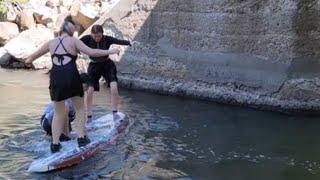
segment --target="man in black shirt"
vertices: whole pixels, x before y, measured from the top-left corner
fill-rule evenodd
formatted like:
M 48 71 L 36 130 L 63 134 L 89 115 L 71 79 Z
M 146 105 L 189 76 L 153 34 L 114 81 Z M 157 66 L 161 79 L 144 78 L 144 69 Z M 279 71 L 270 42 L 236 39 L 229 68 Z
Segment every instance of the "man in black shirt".
M 88 73 L 93 83 L 93 87 L 89 87 L 87 92 L 87 114 L 89 121 L 92 116 L 92 109 L 93 95 L 94 91 L 99 91 L 99 80 L 102 75 L 107 82 L 111 92 L 111 106 L 113 113 L 115 119 L 117 117 L 118 107 L 118 99 L 117 76 L 117 72 L 115 64 L 108 56 L 103 57 L 90 57 L 91 62 L 89 64 Z M 121 40 L 114 38 L 110 36 L 103 35 L 103 27 L 100 25 L 94 25 L 91 30 L 91 35 L 83 36 L 80 40 L 84 42 L 88 47 L 93 48 L 99 49 L 108 50 L 112 44 L 127 45 L 131 46 L 130 42 L 125 40 Z

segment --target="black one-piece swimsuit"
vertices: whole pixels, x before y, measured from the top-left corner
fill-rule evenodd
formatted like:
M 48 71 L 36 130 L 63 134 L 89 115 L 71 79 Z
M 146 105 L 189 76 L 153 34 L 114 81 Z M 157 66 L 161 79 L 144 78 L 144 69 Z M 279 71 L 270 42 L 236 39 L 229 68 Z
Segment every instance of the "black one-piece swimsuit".
M 51 57 L 52 59 L 52 63 L 53 65 L 50 74 L 50 85 L 49 87 L 51 99 L 53 101 L 60 101 L 73 97 L 78 96 L 83 97 L 84 94 L 80 76 L 78 71 L 77 68 L 76 62 L 77 56 L 71 54 L 67 51 L 62 42 L 63 38 L 61 39 L 59 38 L 60 41 Z M 57 49 L 61 44 L 66 53 L 64 54 L 56 54 Z M 65 57 L 70 57 L 71 61 L 66 64 L 63 64 L 64 58 Z M 55 57 L 57 58 L 60 65 L 56 65 L 53 61 L 54 56 Z

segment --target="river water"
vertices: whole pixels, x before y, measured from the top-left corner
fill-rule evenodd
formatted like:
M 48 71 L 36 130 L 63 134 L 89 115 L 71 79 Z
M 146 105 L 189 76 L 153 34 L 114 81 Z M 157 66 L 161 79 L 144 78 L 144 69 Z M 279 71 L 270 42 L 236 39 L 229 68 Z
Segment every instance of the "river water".
M 48 85 L 48 76 L 39 71 L 15 71 L 0 69 L 0 179 L 143 179 L 204 179 L 271 180 L 283 180 L 320 179 L 320 120 L 315 117 L 296 117 L 270 112 L 266 112 L 245 108 L 189 99 L 158 95 L 122 89 L 120 87 L 120 110 L 126 113 L 130 120 L 130 124 L 125 133 L 113 144 L 107 147 L 93 157 L 73 167 L 48 173 L 35 174 L 27 172 L 28 166 L 37 155 L 28 151 L 28 145 L 45 138 L 45 133 L 39 128 L 39 118 L 43 112 L 45 105 L 49 102 Z M 95 97 L 94 116 L 99 117 L 110 112 L 109 89 L 103 88 Z

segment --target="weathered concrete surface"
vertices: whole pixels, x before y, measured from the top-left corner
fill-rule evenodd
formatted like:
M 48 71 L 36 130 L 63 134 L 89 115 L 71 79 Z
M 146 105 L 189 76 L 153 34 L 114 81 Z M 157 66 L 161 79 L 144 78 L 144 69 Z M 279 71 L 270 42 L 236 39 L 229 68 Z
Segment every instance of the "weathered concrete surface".
M 161 93 L 195 97 L 233 104 L 245 105 L 288 112 L 307 112 L 318 113 L 320 109 L 320 99 L 317 75 L 319 67 L 320 43 L 320 2 L 316 0 L 249 0 L 245 1 L 231 0 L 212 1 L 208 0 L 138 0 L 134 1 L 122 0 L 107 14 L 102 17 L 104 26 L 107 32 L 120 38 L 131 39 L 135 42 L 133 47 L 127 49 L 118 66 L 120 82 L 123 86 L 153 91 Z

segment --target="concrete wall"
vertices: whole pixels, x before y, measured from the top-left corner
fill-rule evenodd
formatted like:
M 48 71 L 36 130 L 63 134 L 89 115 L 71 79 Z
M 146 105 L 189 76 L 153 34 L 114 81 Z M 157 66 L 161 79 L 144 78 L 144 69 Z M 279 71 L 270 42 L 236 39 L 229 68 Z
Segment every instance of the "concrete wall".
M 120 83 L 127 87 L 148 90 L 161 93 L 195 97 L 233 104 L 246 105 L 262 108 L 292 112 L 318 112 L 320 95 L 318 89 L 320 82 L 318 78 L 320 65 L 318 59 L 320 52 L 320 2 L 316 0 L 207 0 L 121 0 L 108 14 L 103 17 L 103 24 L 108 34 L 121 38 L 134 40 L 134 45 L 126 50 L 118 64 Z

